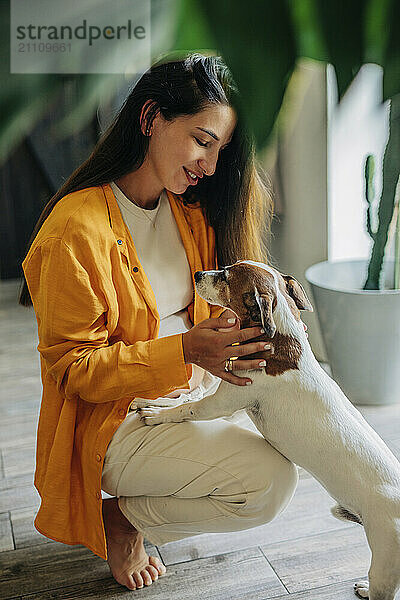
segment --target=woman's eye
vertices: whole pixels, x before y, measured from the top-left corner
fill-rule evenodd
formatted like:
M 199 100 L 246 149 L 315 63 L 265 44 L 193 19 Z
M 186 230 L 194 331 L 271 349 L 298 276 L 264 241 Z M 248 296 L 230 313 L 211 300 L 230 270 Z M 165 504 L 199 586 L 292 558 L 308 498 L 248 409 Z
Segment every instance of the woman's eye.
M 199 146 L 203 147 L 207 147 L 208 143 L 209 142 L 204 143 L 196 137 L 194 137 L 194 138 L 198 144 Z

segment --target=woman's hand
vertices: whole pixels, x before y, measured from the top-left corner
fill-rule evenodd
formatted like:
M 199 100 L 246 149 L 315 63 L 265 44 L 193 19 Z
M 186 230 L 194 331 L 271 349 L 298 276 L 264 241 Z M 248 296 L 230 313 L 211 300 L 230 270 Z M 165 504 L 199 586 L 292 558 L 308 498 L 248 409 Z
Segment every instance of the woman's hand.
M 232 372 L 225 371 L 225 360 L 234 357 L 239 357 L 233 361 L 233 369 L 238 370 L 263 368 L 260 364 L 261 359 L 241 360 L 240 357 L 246 355 L 262 351 L 269 355 L 273 354 L 272 344 L 261 341 L 240 345 L 243 342 L 258 336 L 262 334 L 261 327 L 251 327 L 240 330 L 237 315 L 228 309 L 218 318 L 206 319 L 182 335 L 185 363 L 194 363 L 224 380 L 237 385 L 247 385 L 253 382 L 248 378 L 235 376 Z M 235 322 L 229 324 L 228 319 L 235 318 Z M 231 345 L 239 341 L 239 345 Z
M 237 317 L 236 313 L 229 309 L 225 309 L 221 314 L 220 317 L 227 318 L 235 318 Z M 308 330 L 308 328 L 306 324 L 302 322 L 304 329 L 306 333 L 307 339 L 308 337 L 307 328 Z M 220 329 L 217 331 L 224 331 L 224 329 Z M 239 322 L 237 325 L 238 325 L 239 328 Z

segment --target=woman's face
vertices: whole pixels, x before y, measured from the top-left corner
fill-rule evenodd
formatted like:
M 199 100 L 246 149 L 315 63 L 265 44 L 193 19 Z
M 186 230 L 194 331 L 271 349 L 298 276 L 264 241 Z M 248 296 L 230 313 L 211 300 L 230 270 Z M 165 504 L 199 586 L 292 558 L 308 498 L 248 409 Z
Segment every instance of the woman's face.
M 152 172 L 161 186 L 177 194 L 183 194 L 190 185 L 196 185 L 199 179 L 205 175 L 212 175 L 215 171 L 220 151 L 229 143 L 236 125 L 236 116 L 234 110 L 229 106 L 217 104 L 212 105 L 193 115 L 178 117 L 172 121 L 167 121 L 159 114 L 154 118 L 152 128 L 147 159 Z

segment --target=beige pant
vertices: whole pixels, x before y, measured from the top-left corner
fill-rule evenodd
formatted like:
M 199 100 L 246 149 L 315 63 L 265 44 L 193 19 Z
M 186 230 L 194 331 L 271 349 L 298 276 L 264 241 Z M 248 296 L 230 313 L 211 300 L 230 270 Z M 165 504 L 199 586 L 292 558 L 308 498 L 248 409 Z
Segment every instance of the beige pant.
M 261 436 L 245 413 L 241 412 L 228 419 L 218 419 L 211 421 L 174 423 L 146 426 L 135 412 L 129 413 L 114 435 L 107 449 L 102 474 L 102 490 L 113 496 L 117 496 L 120 509 L 126 517 L 147 540 L 157 546 L 184 538 L 204 533 L 226 532 L 251 528 L 270 521 L 286 508 L 293 496 L 298 482 L 297 467 L 277 451 Z

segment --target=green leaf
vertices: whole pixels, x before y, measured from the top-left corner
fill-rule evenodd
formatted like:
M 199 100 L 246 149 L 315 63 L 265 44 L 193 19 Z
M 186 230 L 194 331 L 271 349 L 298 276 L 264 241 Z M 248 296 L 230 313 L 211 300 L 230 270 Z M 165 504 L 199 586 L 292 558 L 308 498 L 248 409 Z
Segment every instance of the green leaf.
M 176 29 L 176 37 L 173 46 L 176 51 L 200 51 L 206 49 L 212 50 L 216 48 L 216 44 L 215 39 L 211 32 L 207 19 L 200 8 L 199 3 L 195 0 L 181 0 L 180 5 L 180 9 L 178 15 Z
M 398 0 L 393 0 L 390 9 L 388 13 L 387 26 L 389 32 L 383 66 L 384 67 L 383 90 L 383 101 L 393 97 L 400 92 L 400 36 L 399 32 L 400 16 L 400 4 Z
M 317 11 L 328 54 L 328 61 L 334 65 L 337 77 L 339 98 L 342 97 L 363 63 L 364 31 L 365 16 L 367 4 L 366 0 L 320 0 L 317 4 Z
M 322 33 L 317 6 L 317 0 L 287 0 L 294 28 L 297 48 L 297 55 L 320 61 L 328 62 L 328 50 Z
M 218 44 L 217 49 L 231 70 L 241 95 L 241 103 L 237 108 L 243 115 L 254 134 L 258 147 L 262 147 L 267 142 L 280 108 L 287 83 L 295 65 L 296 58 L 294 33 L 289 11 L 285 2 L 281 0 L 253 0 L 250 6 L 241 0 L 220 0 L 216 3 L 212 0 L 202 0 L 198 2 L 207 18 L 210 29 Z
M 393 4 L 393 0 L 369 0 L 365 14 L 365 42 L 364 63 L 375 63 L 383 66 L 389 38 L 390 25 L 389 20 L 389 15 Z

